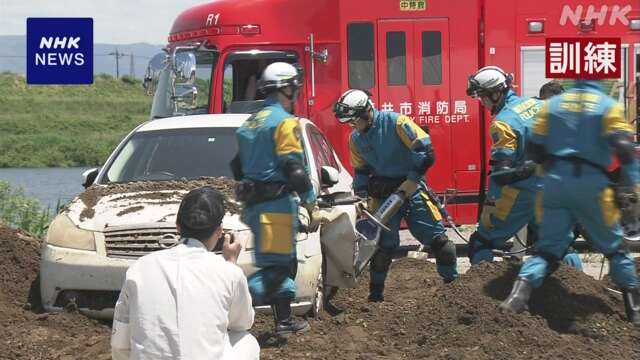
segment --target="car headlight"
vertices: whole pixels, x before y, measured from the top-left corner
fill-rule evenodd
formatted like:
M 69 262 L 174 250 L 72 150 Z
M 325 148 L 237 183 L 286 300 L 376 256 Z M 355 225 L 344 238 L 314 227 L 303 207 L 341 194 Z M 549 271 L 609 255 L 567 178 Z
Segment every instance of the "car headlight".
M 61 247 L 92 251 L 96 251 L 94 232 L 80 229 L 74 224 L 68 216 L 64 215 L 58 215 L 52 222 L 50 225 L 45 239 L 48 244 Z

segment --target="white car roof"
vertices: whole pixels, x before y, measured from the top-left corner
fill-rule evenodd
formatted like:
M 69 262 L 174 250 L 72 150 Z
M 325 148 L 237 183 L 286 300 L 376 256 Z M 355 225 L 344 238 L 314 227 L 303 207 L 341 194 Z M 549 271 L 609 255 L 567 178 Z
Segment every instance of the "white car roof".
M 178 129 L 190 128 L 225 127 L 238 128 L 251 114 L 204 114 L 202 115 L 192 115 L 171 117 L 152 120 L 144 124 L 135 131 L 140 132 L 159 130 Z

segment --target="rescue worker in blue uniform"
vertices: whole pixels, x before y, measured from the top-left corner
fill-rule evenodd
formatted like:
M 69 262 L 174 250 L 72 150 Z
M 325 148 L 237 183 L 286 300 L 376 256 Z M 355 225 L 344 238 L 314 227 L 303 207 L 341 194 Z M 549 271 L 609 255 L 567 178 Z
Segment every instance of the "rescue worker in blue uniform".
M 392 260 L 392 253 L 399 245 L 399 229 L 402 218 L 406 219 L 411 234 L 434 254 L 439 273 L 446 283 L 458 278 L 456 251 L 455 245 L 447 237 L 439 210 L 425 191 L 424 175 L 435 159 L 429 136 L 411 120 L 407 117 L 393 112 L 381 112 L 374 109 L 368 94 L 361 90 L 352 89 L 345 92 L 335 105 L 334 112 L 340 123 L 352 125 L 353 130 L 349 139 L 351 162 L 355 172 L 354 189 L 359 196 L 372 198 L 376 204 L 369 206 L 369 211 L 374 211 L 388 196 L 397 191 L 405 192 L 406 200 L 401 208 L 391 219 L 387 225 L 392 231 L 382 231 L 377 250 L 370 263 L 370 288 L 369 301 L 379 302 L 384 300 L 383 293 L 385 280 Z
M 540 286 L 545 278 L 557 268 L 559 260 L 573 240 L 570 231 L 578 221 L 585 230 L 592 247 L 606 256 L 610 263 L 610 275 L 615 284 L 622 289 L 627 318 L 636 325 L 640 325 L 640 293 L 638 289 L 635 263 L 622 243 L 622 232 L 619 221 L 621 213 L 618 204 L 625 204 L 621 211 L 637 220 L 639 199 L 638 184 L 640 177 L 632 140 L 633 130 L 625 120 L 622 105 L 603 93 L 598 81 L 577 80 L 575 87 L 545 103 L 532 128 L 531 142 L 529 149 L 535 161 L 544 165 L 542 205 L 536 207 L 536 217 L 541 219 L 539 239 L 535 244 L 535 254 L 523 264 L 510 294 L 499 307 L 517 312 L 526 310 L 532 290 Z M 615 153 L 621 162 L 620 178 L 615 188 L 611 186 L 607 170 Z
M 512 78 L 497 66 L 485 66 L 469 77 L 467 94 L 480 100 L 484 107 L 490 109 L 493 119 L 490 126 L 490 133 L 492 141 L 490 164 L 492 174 L 525 167 L 526 156 L 525 145 L 530 126 L 543 103 L 535 98 L 526 99 L 517 96 L 511 87 Z M 534 175 L 535 166 L 530 164 L 527 171 L 523 171 L 518 175 L 507 179 L 489 176 L 488 193 L 482 210 L 480 222 L 476 231 L 469 238 L 468 255 L 472 264 L 493 260 L 493 249 L 504 249 L 505 243 L 527 224 L 536 234 L 536 225 L 534 219 L 534 206 L 536 195 L 541 187 L 540 178 Z M 570 252 L 565 255 L 564 261 L 578 270 L 582 270 L 582 264 L 577 254 Z
M 255 246 L 255 263 L 259 270 L 249 277 L 248 285 L 255 305 L 271 304 L 273 310 L 277 335 L 284 336 L 310 329 L 306 321 L 294 320 L 291 313 L 291 302 L 295 297 L 296 290 L 295 281 L 297 262 L 295 239 L 300 225 L 298 219 L 299 205 L 306 207 L 311 219 L 309 231 L 317 230 L 319 212 L 316 205 L 316 195 L 311 183 L 305 161 L 298 119 L 291 114 L 302 80 L 295 67 L 288 63 L 277 62 L 265 67 L 258 88 L 267 96 L 263 107 L 244 122 L 237 132 L 239 153 L 231 164 L 236 180 L 240 180 L 236 189 L 236 197 L 245 204 L 241 218 L 253 231 Z

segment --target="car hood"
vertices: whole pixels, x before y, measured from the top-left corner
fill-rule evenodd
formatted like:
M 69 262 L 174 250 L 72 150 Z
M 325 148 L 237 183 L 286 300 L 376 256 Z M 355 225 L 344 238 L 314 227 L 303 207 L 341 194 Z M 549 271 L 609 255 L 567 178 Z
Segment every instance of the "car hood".
M 107 228 L 156 224 L 160 227 L 175 224 L 180 201 L 187 191 L 172 190 L 170 191 L 144 191 L 105 195 L 92 202 L 82 198 L 82 196 L 75 198 L 63 211 L 79 228 L 94 231 L 103 231 Z M 232 214 L 227 212 L 223 220 L 223 228 L 230 230 L 245 230 L 249 228 L 240 221 L 239 214 Z

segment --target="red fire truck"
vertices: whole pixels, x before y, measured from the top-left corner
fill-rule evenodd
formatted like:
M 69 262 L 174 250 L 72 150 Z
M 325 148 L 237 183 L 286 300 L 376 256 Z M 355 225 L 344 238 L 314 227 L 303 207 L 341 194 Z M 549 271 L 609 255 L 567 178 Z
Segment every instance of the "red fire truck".
M 466 96 L 467 77 L 483 65 L 497 65 L 513 74 L 516 91 L 523 96 L 535 96 L 545 81 L 545 39 L 549 37 L 619 37 L 622 41 L 622 74 L 619 81 L 610 82 L 611 94 L 624 103 L 631 120 L 637 112 L 637 80 L 640 76 L 640 2 L 636 0 L 566 0 L 562 1 L 488 0 L 219 0 L 185 10 L 175 20 L 168 39 L 167 53 L 152 60 L 148 74 L 153 80 L 150 89 L 156 92 L 151 117 L 171 116 L 177 114 L 251 112 L 262 102 L 256 91 L 256 81 L 264 67 L 275 60 L 299 64 L 305 72 L 305 83 L 296 107 L 297 115 L 311 119 L 323 130 L 344 164 L 348 164 L 347 139 L 350 129 L 337 123 L 332 113 L 332 106 L 342 92 L 351 87 L 371 91 L 376 108 L 403 113 L 428 130 L 437 154 L 436 165 L 429 171 L 428 182 L 438 194 L 456 193 L 455 198 L 448 203 L 448 209 L 459 224 L 476 222 L 479 196 L 484 188 L 490 142 L 487 133 L 490 116 L 482 110 L 478 102 Z M 169 67 L 159 65 L 168 58 Z

